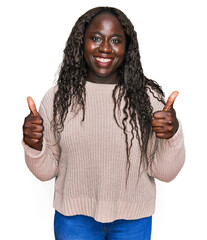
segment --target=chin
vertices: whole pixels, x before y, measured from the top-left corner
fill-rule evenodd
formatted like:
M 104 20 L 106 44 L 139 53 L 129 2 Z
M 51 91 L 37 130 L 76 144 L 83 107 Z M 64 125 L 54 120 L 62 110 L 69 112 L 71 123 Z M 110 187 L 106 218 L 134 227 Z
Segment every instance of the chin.
M 114 71 L 107 71 L 109 70 L 105 71 L 105 69 L 101 71 L 96 71 L 94 72 L 97 76 L 102 77 L 108 77 L 112 75 L 113 75 Z

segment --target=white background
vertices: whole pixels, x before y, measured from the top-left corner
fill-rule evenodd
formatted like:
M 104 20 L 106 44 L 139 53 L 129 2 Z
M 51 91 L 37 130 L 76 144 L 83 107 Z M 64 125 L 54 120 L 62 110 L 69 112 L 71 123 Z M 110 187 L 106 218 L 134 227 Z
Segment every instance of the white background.
M 180 93 L 174 105 L 183 126 L 186 146 L 186 161 L 182 170 L 175 180 L 169 183 L 157 182 L 157 197 L 156 212 L 153 217 L 152 240 L 174 240 L 203 239 L 207 238 L 206 229 L 207 200 L 206 187 L 206 150 L 207 146 L 206 135 L 206 112 L 207 104 L 206 99 L 207 93 L 205 83 L 207 79 L 206 67 L 207 43 L 206 23 L 207 19 L 205 0 L 145 0 L 129 1 L 103 0 L 89 1 L 82 0 L 76 1 L 50 0 L 22 1 L 8 0 L 0 3 L 0 42 L 1 92 L 0 96 L 1 112 L 0 120 L 1 132 L 1 157 L 0 191 L 1 239 L 53 240 L 53 225 L 54 209 L 52 208 L 54 180 L 47 182 L 42 182 L 35 178 L 25 165 L 23 149 L 21 145 L 23 119 L 29 112 L 26 101 L 26 96 L 31 95 L 38 106 L 46 91 L 53 85 L 59 65 L 61 62 L 66 41 L 74 24 L 78 17 L 93 7 L 104 5 L 114 6 L 125 12 L 134 25 L 138 35 L 143 67 L 146 76 L 157 81 L 163 88 L 167 97 L 173 90 L 178 90 Z

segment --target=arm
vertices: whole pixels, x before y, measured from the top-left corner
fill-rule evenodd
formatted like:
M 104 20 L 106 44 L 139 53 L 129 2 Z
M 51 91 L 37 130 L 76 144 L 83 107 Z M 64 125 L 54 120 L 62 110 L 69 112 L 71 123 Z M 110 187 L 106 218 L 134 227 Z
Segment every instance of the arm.
M 147 155 L 148 159 L 148 174 L 162 181 L 168 182 L 173 180 L 177 175 L 181 169 L 184 163 L 185 159 L 185 151 L 184 140 L 181 123 L 177 119 L 175 110 L 173 108 L 173 103 L 179 92 L 173 92 L 168 99 L 166 106 L 151 96 L 151 102 L 153 107 L 155 111 L 153 115 L 152 125 L 153 133 L 149 142 Z
M 59 145 L 57 144 L 50 126 L 50 121 L 47 115 L 46 109 L 45 108 L 43 102 L 42 102 L 40 106 L 39 113 L 42 119 L 43 119 L 44 133 L 43 139 L 42 146 L 41 150 L 37 150 L 29 146 L 23 142 L 23 145 L 25 153 L 25 160 L 27 165 L 30 170 L 38 179 L 42 181 L 46 181 L 51 179 L 57 176 L 58 172 L 58 164 L 60 153 Z
M 159 139 L 155 136 L 154 132 L 149 144 L 148 159 L 148 167 L 147 171 L 150 176 L 158 179 L 165 182 L 169 182 L 173 180 L 177 175 L 181 169 L 184 163 L 185 159 L 185 154 L 184 137 L 183 135 L 181 123 L 179 121 L 179 127 L 177 131 L 173 137 L 169 139 Z

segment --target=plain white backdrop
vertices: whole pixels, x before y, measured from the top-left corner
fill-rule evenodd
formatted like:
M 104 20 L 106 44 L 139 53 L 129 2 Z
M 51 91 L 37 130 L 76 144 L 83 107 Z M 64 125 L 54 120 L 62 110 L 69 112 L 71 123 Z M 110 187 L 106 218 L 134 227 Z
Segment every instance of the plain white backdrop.
M 146 76 L 157 81 L 163 88 L 167 97 L 173 90 L 178 90 L 180 93 L 175 102 L 174 107 L 183 126 L 186 146 L 186 163 L 177 178 L 169 183 L 157 182 L 157 196 L 156 211 L 153 217 L 152 240 L 174 240 L 203 239 L 207 238 L 206 229 L 207 200 L 206 187 L 206 174 L 207 164 L 206 152 L 207 146 L 206 135 L 207 103 L 206 99 L 207 93 L 206 88 L 207 72 L 206 74 L 207 39 L 206 26 L 207 18 L 205 0 L 140 0 L 134 1 L 100 0 L 92 1 L 41 0 L 31 1 L 21 0 L 17 1 L 9 0 L 0 3 L 0 40 L 1 92 L 0 96 L 1 156 L 0 193 L 1 239 L 8 240 L 20 239 L 39 240 L 54 240 L 53 228 L 54 210 L 52 206 L 54 189 L 54 180 L 47 182 L 42 182 L 35 178 L 25 165 L 23 149 L 21 145 L 23 120 L 29 113 L 26 100 L 26 96 L 32 96 L 38 106 L 46 91 L 53 86 L 58 68 L 61 62 L 66 41 L 76 20 L 90 8 L 98 6 L 112 6 L 120 9 L 130 18 L 137 32 L 143 68 Z

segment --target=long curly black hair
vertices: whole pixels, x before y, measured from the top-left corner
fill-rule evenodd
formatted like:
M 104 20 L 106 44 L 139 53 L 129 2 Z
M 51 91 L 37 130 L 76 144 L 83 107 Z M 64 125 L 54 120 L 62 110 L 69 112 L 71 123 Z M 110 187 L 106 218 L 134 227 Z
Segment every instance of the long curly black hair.
M 126 35 L 126 51 L 124 60 L 118 70 L 120 80 L 113 90 L 112 96 L 114 103 L 114 119 L 119 126 L 115 113 L 116 107 L 119 106 L 123 97 L 125 101 L 125 105 L 122 110 L 125 116 L 122 121 L 123 126 L 122 126 L 125 136 L 127 161 L 130 167 L 129 157 L 133 139 L 135 134 L 139 144 L 141 152 L 140 167 L 143 160 L 146 156 L 148 141 L 152 132 L 151 124 L 153 111 L 147 91 L 147 89 L 153 93 L 152 90 L 159 94 L 158 100 L 163 101 L 164 94 L 161 88 L 156 82 L 145 77 L 143 71 L 140 59 L 139 47 L 138 46 L 137 35 L 132 24 L 123 12 L 115 8 L 109 7 L 98 7 L 90 10 L 80 17 L 75 24 L 67 41 L 61 66 L 60 65 L 59 77 L 57 81 L 58 89 L 55 95 L 53 105 L 53 127 L 57 135 L 60 135 L 64 128 L 64 124 L 70 105 L 72 110 L 78 105 L 81 106 L 83 113 L 82 121 L 84 121 L 85 113 L 85 106 L 86 94 L 85 87 L 87 75 L 87 66 L 84 59 L 84 35 L 87 27 L 95 16 L 104 12 L 108 12 L 116 16 L 120 22 Z M 129 147 L 127 132 L 126 134 L 126 122 L 128 118 L 132 128 L 131 132 L 132 136 Z M 119 88 L 118 98 L 116 100 L 116 92 Z

